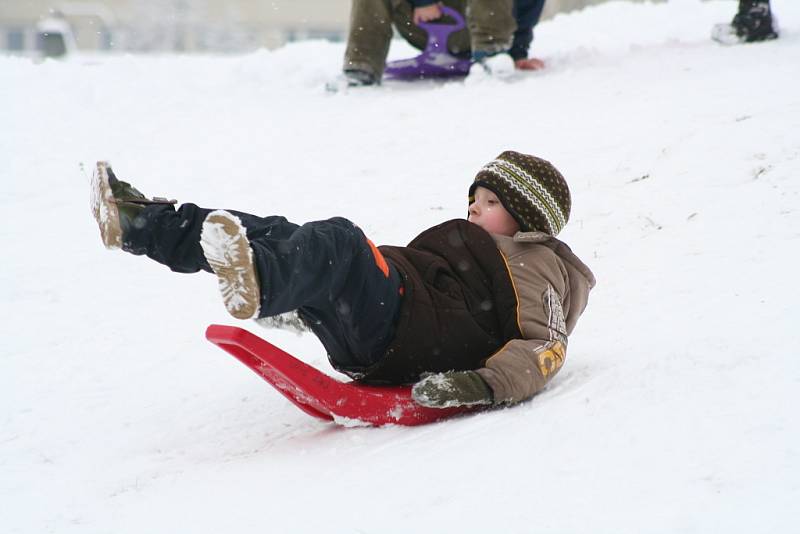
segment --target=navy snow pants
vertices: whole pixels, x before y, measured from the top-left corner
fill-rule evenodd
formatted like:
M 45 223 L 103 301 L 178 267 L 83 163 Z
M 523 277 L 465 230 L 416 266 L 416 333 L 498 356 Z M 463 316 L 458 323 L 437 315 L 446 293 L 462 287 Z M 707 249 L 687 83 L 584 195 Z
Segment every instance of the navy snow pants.
M 261 288 L 260 318 L 295 310 L 321 341 L 335 367 L 355 372 L 376 362 L 382 357 L 392 338 L 401 303 L 402 284 L 400 274 L 380 253 L 356 225 L 344 218 L 336 218 L 299 225 L 291 223 L 281 216 L 261 217 L 232 210 L 227 210 L 240 218 L 249 239 Z M 171 205 L 149 205 L 143 210 L 123 237 L 123 249 L 136 255 L 145 255 L 177 272 L 190 273 L 201 271 L 213 272 L 205 259 L 199 240 L 204 219 L 213 210 L 201 208 L 193 204 L 183 204 L 177 210 Z

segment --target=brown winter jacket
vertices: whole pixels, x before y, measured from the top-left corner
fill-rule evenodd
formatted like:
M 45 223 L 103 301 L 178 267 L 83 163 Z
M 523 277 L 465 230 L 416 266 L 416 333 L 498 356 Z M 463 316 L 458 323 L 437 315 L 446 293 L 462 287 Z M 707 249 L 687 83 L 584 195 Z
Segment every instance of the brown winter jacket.
M 527 399 L 542 389 L 563 364 L 568 337 L 585 307 L 589 291 L 595 283 L 592 273 L 561 241 L 539 232 L 517 233 L 513 238 L 489 234 L 476 225 L 462 219 L 445 222 L 424 232 L 405 247 L 380 247 L 381 252 L 402 274 L 405 294 L 394 339 L 382 361 L 364 372 L 363 381 L 374 383 L 409 383 L 418 380 L 422 373 L 455 370 L 476 370 L 493 390 L 495 403 L 513 403 Z
M 527 399 L 541 390 L 563 365 L 566 354 L 567 340 L 586 306 L 589 292 L 595 285 L 594 275 L 566 244 L 542 232 L 519 232 L 513 237 L 492 235 L 508 267 L 517 295 L 516 315 L 522 336 L 517 339 L 511 339 L 499 350 L 490 356 L 477 371 L 493 390 L 495 403 L 514 403 Z

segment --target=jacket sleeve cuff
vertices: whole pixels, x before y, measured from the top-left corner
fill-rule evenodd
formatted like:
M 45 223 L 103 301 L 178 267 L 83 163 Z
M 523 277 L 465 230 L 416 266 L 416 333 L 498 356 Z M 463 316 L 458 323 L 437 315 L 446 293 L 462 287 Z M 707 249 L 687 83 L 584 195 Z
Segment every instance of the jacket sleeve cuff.
M 410 0 L 411 3 L 414 8 L 426 7 L 437 3 L 440 0 Z
M 473 371 L 480 376 L 492 392 L 492 404 L 495 405 L 501 404 L 510 400 L 505 398 L 507 396 L 504 390 L 502 383 L 496 379 L 495 373 L 491 370 L 487 368 L 483 368 Z

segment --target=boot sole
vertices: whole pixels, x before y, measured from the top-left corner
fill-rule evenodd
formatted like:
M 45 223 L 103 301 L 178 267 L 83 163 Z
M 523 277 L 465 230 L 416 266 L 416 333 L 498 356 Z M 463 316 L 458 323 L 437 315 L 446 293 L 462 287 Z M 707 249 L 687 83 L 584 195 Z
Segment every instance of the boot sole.
M 113 250 L 120 249 L 122 245 L 122 235 L 118 211 L 108 180 L 108 169 L 111 165 L 105 161 L 98 161 L 91 182 L 91 197 L 90 202 L 93 215 L 98 225 L 103 243 L 106 248 Z
M 237 319 L 248 319 L 257 317 L 259 311 L 261 294 L 259 282 L 253 261 L 252 251 L 244 228 L 238 218 L 227 212 L 218 209 L 208 215 L 203 224 L 200 241 L 206 260 L 218 278 L 219 288 L 224 303 L 228 312 Z
M 763 42 L 779 38 L 779 34 L 773 30 L 771 33 L 760 36 L 756 38 L 749 38 L 745 35 L 738 35 L 735 28 L 731 24 L 724 23 L 713 26 L 711 36 L 714 41 L 726 46 L 730 46 L 742 44 Z

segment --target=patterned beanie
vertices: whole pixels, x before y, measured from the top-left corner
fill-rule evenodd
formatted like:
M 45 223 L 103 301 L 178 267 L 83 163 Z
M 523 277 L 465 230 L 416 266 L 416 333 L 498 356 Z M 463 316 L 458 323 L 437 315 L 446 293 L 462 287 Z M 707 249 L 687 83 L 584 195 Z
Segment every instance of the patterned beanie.
M 536 157 L 511 151 L 505 151 L 479 171 L 469 190 L 469 203 L 473 204 L 475 188 L 482 186 L 495 193 L 505 208 L 519 224 L 522 231 L 541 231 L 555 237 L 563 228 L 569 219 L 571 207 L 571 197 L 566 181 L 559 171 L 549 162 Z

